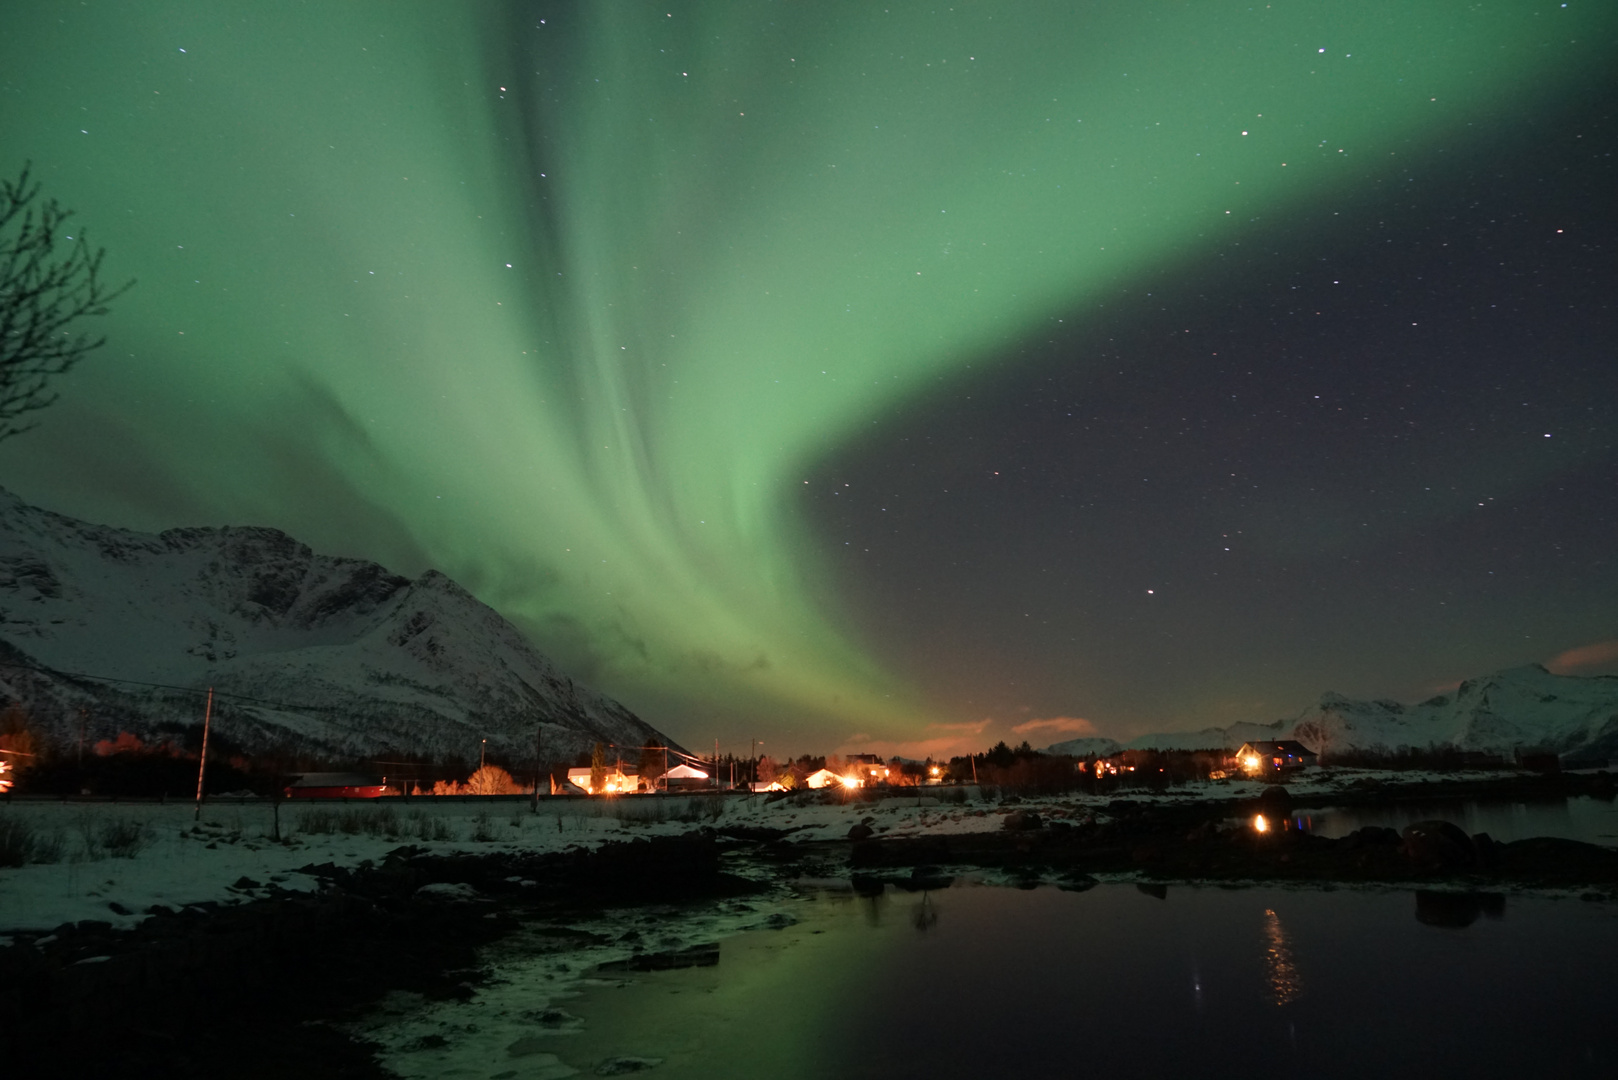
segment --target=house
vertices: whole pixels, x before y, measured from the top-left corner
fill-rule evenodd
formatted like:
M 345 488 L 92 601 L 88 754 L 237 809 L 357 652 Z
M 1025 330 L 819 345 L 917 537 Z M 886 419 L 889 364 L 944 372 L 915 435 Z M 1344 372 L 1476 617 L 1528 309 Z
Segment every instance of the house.
M 855 754 L 848 757 L 847 774 L 857 778 L 862 786 L 885 783 L 890 779 L 891 769 L 879 756 L 872 754 Z
M 628 794 L 646 789 L 635 767 L 618 764 L 605 767 L 602 786 L 599 791 L 592 788 L 593 766 L 569 768 L 567 776 L 568 783 L 589 794 Z
M 1314 766 L 1318 756 L 1297 740 L 1280 740 L 1276 741 L 1260 741 L 1244 743 L 1236 752 L 1235 757 L 1238 767 L 1249 776 L 1262 776 Z
M 292 782 L 282 790 L 286 798 L 372 798 L 387 794 L 386 779 L 354 773 L 323 772 L 297 774 Z
M 669 769 L 662 777 L 666 791 L 689 790 L 695 788 L 706 788 L 711 786 L 710 773 L 683 763 Z
M 805 779 L 805 785 L 810 788 L 824 788 L 830 786 L 858 787 L 862 786 L 861 780 L 856 776 L 846 776 L 826 768 L 822 768 L 811 774 Z

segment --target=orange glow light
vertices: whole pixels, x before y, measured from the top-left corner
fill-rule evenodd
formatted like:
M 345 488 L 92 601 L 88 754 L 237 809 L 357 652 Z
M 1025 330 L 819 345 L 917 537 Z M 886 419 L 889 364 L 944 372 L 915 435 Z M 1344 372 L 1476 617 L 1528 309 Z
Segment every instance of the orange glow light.
M 1270 826 L 1263 814 L 1257 814 L 1253 820 L 1253 827 L 1256 832 L 1263 833 L 1268 831 Z

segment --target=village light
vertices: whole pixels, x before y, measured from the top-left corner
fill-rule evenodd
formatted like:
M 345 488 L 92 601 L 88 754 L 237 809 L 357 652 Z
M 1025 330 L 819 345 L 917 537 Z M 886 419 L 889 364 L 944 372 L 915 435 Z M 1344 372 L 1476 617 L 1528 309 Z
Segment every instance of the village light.
M 856 788 L 860 786 L 860 782 L 856 777 L 850 776 L 845 776 L 840 779 L 843 787 L 850 789 Z
M 1252 824 L 1255 831 L 1259 833 L 1264 833 L 1268 831 L 1270 826 L 1265 816 L 1261 814 L 1254 815 Z
M 1257 756 L 1251 755 L 1244 759 L 1244 765 L 1247 770 L 1252 771 L 1259 771 L 1261 764 L 1260 760 Z

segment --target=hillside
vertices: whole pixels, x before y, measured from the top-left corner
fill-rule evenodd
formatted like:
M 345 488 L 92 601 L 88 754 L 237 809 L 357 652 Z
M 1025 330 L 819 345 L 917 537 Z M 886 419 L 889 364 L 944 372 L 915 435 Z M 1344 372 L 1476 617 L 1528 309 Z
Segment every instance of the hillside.
M 530 645 L 510 623 L 436 570 L 410 581 L 368 561 L 319 555 L 278 530 L 252 527 L 183 528 L 152 535 L 85 523 L 33 507 L 0 490 L 0 664 L 0 695 L 26 709 L 33 725 L 62 743 L 109 738 L 124 729 L 145 738 L 201 723 L 203 703 L 194 691 L 215 687 L 220 736 L 247 750 L 277 746 L 339 757 L 392 753 L 477 756 L 482 742 L 531 761 L 538 730 L 548 755 L 570 756 L 598 741 L 628 747 L 667 739 L 619 703 L 577 685 Z

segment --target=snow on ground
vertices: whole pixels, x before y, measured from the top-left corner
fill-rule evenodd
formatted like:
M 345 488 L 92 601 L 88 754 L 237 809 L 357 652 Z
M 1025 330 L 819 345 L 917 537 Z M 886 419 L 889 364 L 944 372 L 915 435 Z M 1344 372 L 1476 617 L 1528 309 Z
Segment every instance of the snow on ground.
M 0 936 L 10 931 L 41 931 L 79 920 L 101 920 L 123 929 L 140 923 L 155 904 L 172 908 L 201 903 L 234 904 L 263 896 L 271 886 L 290 891 L 313 891 L 320 881 L 299 868 L 327 863 L 349 868 L 382 861 L 387 853 L 408 843 L 433 853 L 552 852 L 642 837 L 683 834 L 699 826 L 784 828 L 795 842 L 839 840 L 863 820 L 881 837 L 940 836 L 999 831 L 1006 813 L 1022 808 L 1052 819 L 1105 818 L 1105 806 L 1115 798 L 1154 802 L 1250 798 L 1262 793 L 1265 783 L 1239 780 L 1172 788 L 1165 792 L 1121 791 L 1098 797 L 1071 793 L 1003 805 L 994 793 L 971 787 L 918 788 L 870 801 L 855 796 L 841 802 L 820 802 L 819 792 L 770 800 L 762 796 L 665 796 L 610 799 L 541 799 L 535 809 L 526 798 L 440 798 L 283 802 L 280 809 L 281 842 L 273 840 L 273 804 L 256 800 L 216 800 L 205 804 L 198 822 L 193 804 L 15 799 L 0 803 L 0 836 L 29 835 L 43 860 L 0 870 Z M 1384 773 L 1344 769 L 1314 771 L 1289 785 L 1295 796 L 1329 794 L 1365 780 L 1498 779 L 1502 773 L 1456 774 Z

